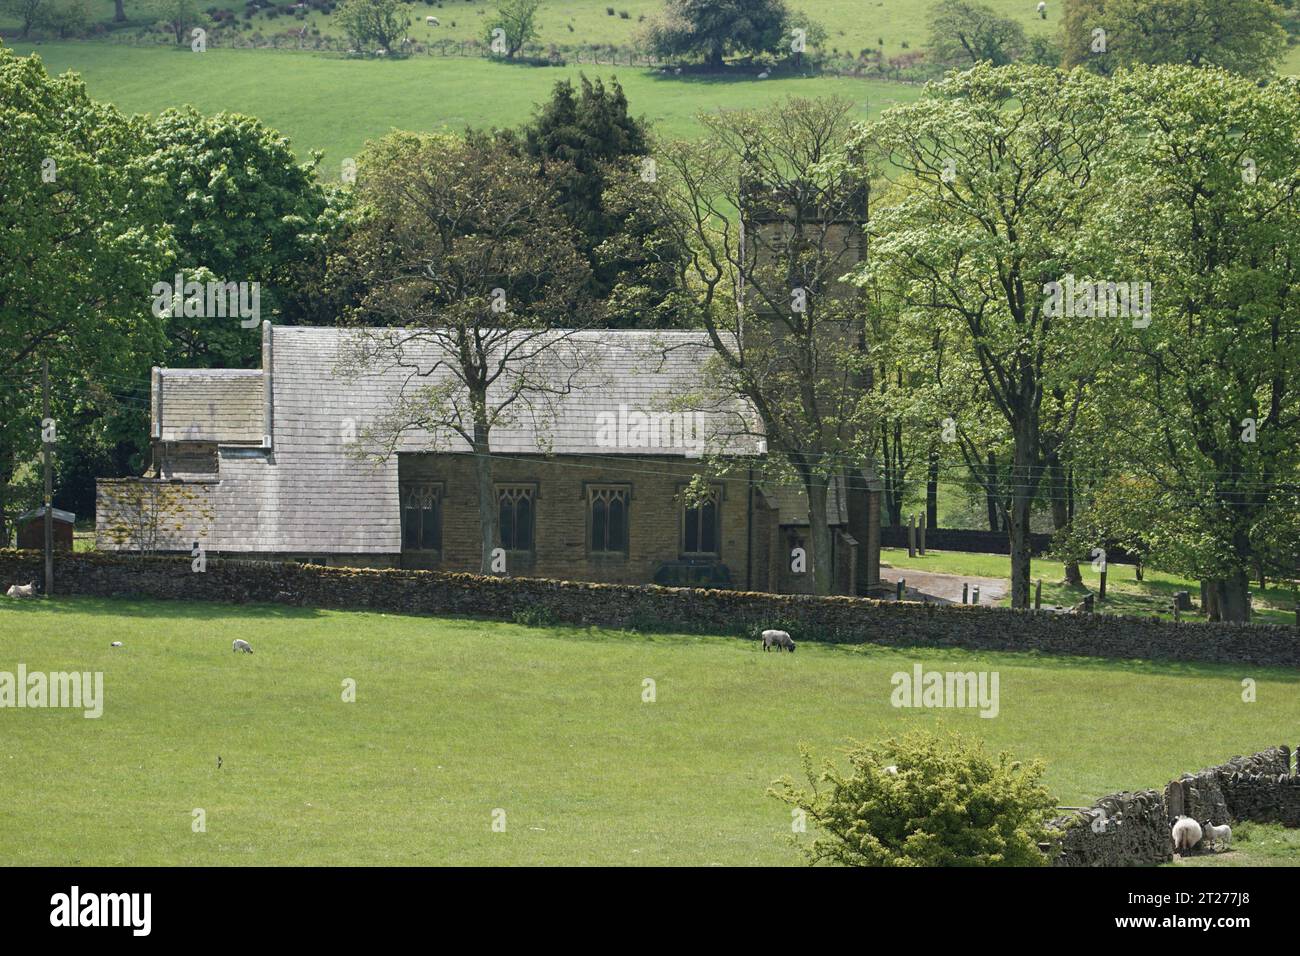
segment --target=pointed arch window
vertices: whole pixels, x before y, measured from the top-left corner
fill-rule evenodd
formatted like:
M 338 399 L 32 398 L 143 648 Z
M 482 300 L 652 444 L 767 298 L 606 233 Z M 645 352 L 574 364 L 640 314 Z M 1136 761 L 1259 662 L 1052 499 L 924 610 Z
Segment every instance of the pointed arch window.
M 442 551 L 442 519 L 443 487 L 441 482 L 412 482 L 401 485 L 401 518 L 403 551 Z
M 587 488 L 588 499 L 589 551 L 594 554 L 626 554 L 628 550 L 629 532 L 629 512 L 631 489 L 629 485 L 592 485 Z

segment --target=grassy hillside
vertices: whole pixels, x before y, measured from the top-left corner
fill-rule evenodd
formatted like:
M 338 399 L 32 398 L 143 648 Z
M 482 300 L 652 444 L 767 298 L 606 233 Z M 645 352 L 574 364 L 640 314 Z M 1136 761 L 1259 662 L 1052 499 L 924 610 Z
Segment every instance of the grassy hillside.
M 325 150 L 324 176 L 337 179 L 341 159 L 355 155 L 365 141 L 395 128 L 430 130 L 514 125 L 526 119 L 560 79 L 577 79 L 580 69 L 513 66 L 472 58 L 421 57 L 403 61 L 358 60 L 326 55 L 260 50 L 211 50 L 201 55 L 164 48 L 141 48 L 99 43 L 52 43 L 14 46 L 19 53 L 37 52 L 52 73 L 75 70 L 83 75 L 92 96 L 114 103 L 127 112 L 155 113 L 167 107 L 191 104 L 205 112 L 227 110 L 251 114 L 290 137 L 300 155 L 316 148 Z M 921 95 L 916 86 L 831 78 L 781 79 L 666 77 L 646 69 L 584 67 L 587 76 L 617 76 L 625 88 L 633 112 L 651 119 L 658 134 L 669 138 L 694 136 L 698 113 L 723 108 L 755 107 L 788 96 L 842 96 L 860 104 L 863 117 Z
M 864 49 L 881 49 L 888 57 L 924 48 L 929 41 L 928 14 L 932 0 L 795 0 L 790 7 L 805 12 L 827 28 L 827 47 L 834 53 L 855 55 Z M 547 0 L 539 14 L 540 44 L 568 46 L 601 45 L 631 46 L 645 22 L 663 8 L 662 0 Z M 411 24 L 409 36 L 417 42 L 484 40 L 495 6 L 494 0 L 421 0 L 406 5 Z M 1000 14 L 1020 21 L 1030 35 L 1057 35 L 1064 6 L 1063 0 L 1049 0 L 1046 20 L 1037 15 L 1035 0 L 983 0 Z M 287 14 L 272 17 L 261 9 L 246 20 L 252 29 L 268 35 L 307 27 L 329 37 L 341 35 L 332 16 L 313 10 L 300 17 Z M 131 34 L 150 24 L 153 19 L 144 0 L 124 0 L 128 23 L 113 24 L 113 0 L 91 0 L 94 19 L 113 33 Z M 244 0 L 208 0 L 200 5 L 203 10 L 229 9 L 244 21 Z M 1285 73 L 1300 73 L 1300 46 L 1291 48 L 1281 70 Z M 441 21 L 435 28 L 424 21 L 431 14 Z M 16 29 L 3 30 L 4 37 L 16 36 Z M 8 26 L 8 15 L 0 15 L 0 22 Z M 288 8 L 288 2 L 278 2 L 278 8 Z
M 865 48 L 881 48 L 889 55 L 922 48 L 927 42 L 929 0 L 793 0 L 790 8 L 804 11 L 828 29 L 827 47 L 855 54 Z M 631 45 L 646 20 L 664 8 L 663 0 L 546 0 L 539 14 L 540 43 L 565 45 L 598 44 Z M 422 43 L 443 39 L 483 40 L 496 6 L 494 0 L 420 0 L 405 6 L 412 23 L 411 38 Z M 1002 14 L 1020 20 L 1031 33 L 1052 33 L 1059 27 L 1060 0 L 1050 2 L 1048 20 L 1041 20 L 1035 11 L 1036 0 L 985 0 Z M 314 10 L 302 18 L 285 15 L 270 17 L 263 11 L 250 18 L 253 26 L 265 34 L 309 26 L 331 36 L 341 35 L 332 16 Z M 143 0 L 124 0 L 129 32 L 151 21 Z M 123 27 L 112 24 L 113 0 L 92 0 L 93 17 L 120 32 Z M 244 0 L 206 0 L 199 5 L 202 10 L 230 9 L 243 18 Z M 427 25 L 424 18 L 432 14 L 441 21 L 437 27 Z M 275 0 L 281 8 L 289 3 Z
M 0 864 L 541 864 L 787 864 L 802 860 L 788 844 L 790 811 L 764 793 L 773 778 L 798 772 L 800 742 L 825 755 L 845 742 L 940 724 L 981 736 L 993 747 L 1047 759 L 1047 780 L 1065 806 L 1122 788 L 1160 786 L 1180 773 L 1285 740 L 1294 732 L 1296 673 L 1250 668 L 1259 685 L 1258 703 L 1240 702 L 1240 668 L 802 644 L 795 655 L 763 654 L 751 643 L 722 638 L 652 635 L 288 608 L 64 599 L 0 605 L 0 671 L 102 670 L 106 703 L 97 721 L 68 710 L 0 710 Z M 916 663 L 928 669 L 995 670 L 1000 674 L 1000 714 L 983 720 L 972 710 L 927 711 L 892 708 L 890 676 Z M 253 656 L 230 653 L 234 636 L 251 641 Z M 206 811 L 206 834 L 190 829 L 195 808 Z M 342 681 L 356 680 L 356 702 L 341 701 Z M 495 808 L 506 810 L 506 833 L 490 829 Z M 656 681 L 656 702 L 642 702 L 644 678 Z

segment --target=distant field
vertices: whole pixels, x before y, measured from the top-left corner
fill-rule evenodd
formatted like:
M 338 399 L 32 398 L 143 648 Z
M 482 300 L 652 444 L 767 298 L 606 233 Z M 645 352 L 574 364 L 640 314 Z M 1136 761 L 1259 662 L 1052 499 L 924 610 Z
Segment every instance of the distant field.
M 697 114 L 723 108 L 758 107 L 788 96 L 842 96 L 858 103 L 864 118 L 897 103 L 914 101 L 920 94 L 918 86 L 829 78 L 755 80 L 747 77 L 719 79 L 664 77 L 652 70 L 626 68 L 542 68 L 506 65 L 473 58 L 419 57 L 401 61 L 352 60 L 330 55 L 258 50 L 211 50 L 201 55 L 185 50 L 131 47 L 104 43 L 13 44 L 18 53 L 37 52 L 53 74 L 75 69 L 82 75 L 92 96 L 115 104 L 127 112 L 154 113 L 168 107 L 192 104 L 205 113 L 227 110 L 256 116 L 288 136 L 301 156 L 318 147 L 325 151 L 324 176 L 337 179 L 342 158 L 354 156 L 365 141 L 393 129 L 432 130 L 515 125 L 527 119 L 560 79 L 616 75 L 626 90 L 633 113 L 651 119 L 658 134 L 668 138 L 689 138 L 698 133 Z
M 1142 581 L 1136 581 L 1134 566 L 1109 563 L 1107 570 L 1107 601 L 1095 604 L 1097 612 L 1172 619 L 1171 602 L 1176 591 L 1190 591 L 1194 605 L 1199 605 L 1199 583 L 1179 576 L 1147 568 Z M 893 568 L 912 568 L 929 572 L 1008 579 L 1010 575 L 1010 557 L 1005 555 L 929 550 L 926 555 L 909 558 L 906 549 L 882 548 L 881 561 Z M 1037 558 L 1032 561 L 1031 581 L 1043 578 L 1043 601 L 1046 606 L 1077 604 L 1087 593 L 1098 593 L 1100 578 L 1088 561 L 1079 565 L 1085 587 L 1072 589 L 1064 584 L 1064 565 L 1058 561 Z M 1274 580 L 1263 590 L 1253 588 L 1254 622 L 1287 625 L 1295 624 L 1294 593 L 1288 583 Z M 1184 612 L 1183 620 L 1200 620 L 1196 612 Z M 1010 596 L 1000 603 L 1010 607 Z
M 790 7 L 805 12 L 828 29 L 827 47 L 844 54 L 882 47 L 888 55 L 923 48 L 928 40 L 928 13 L 932 0 L 793 0 Z M 663 0 L 546 0 L 538 16 L 541 44 L 600 44 L 631 45 L 643 22 L 664 8 Z M 409 35 L 418 42 L 483 39 L 496 6 L 494 0 L 444 0 L 428 3 L 421 1 L 407 6 L 412 23 Z M 1036 0 L 987 0 L 999 13 L 1019 19 L 1031 33 L 1049 33 L 1059 28 L 1060 0 L 1051 0 L 1047 21 L 1036 14 Z M 250 22 L 264 34 L 301 29 L 304 23 L 326 35 L 339 35 L 333 16 L 314 11 L 303 17 L 255 15 Z M 130 30 L 150 21 L 141 0 L 124 0 Z M 95 19 L 110 24 L 114 9 L 112 0 L 91 0 Z M 199 7 L 228 9 L 243 13 L 243 0 L 204 0 Z M 426 25 L 425 16 L 434 15 L 441 21 L 438 27 Z
M 99 720 L 66 710 L 0 710 L 0 864 L 792 864 L 802 860 L 788 844 L 790 811 L 764 793 L 773 778 L 798 772 L 800 742 L 832 755 L 849 738 L 868 739 L 941 724 L 985 738 L 989 747 L 1047 760 L 1047 782 L 1067 806 L 1119 789 L 1160 786 L 1180 773 L 1294 738 L 1298 676 L 1295 671 L 1183 663 L 1165 664 L 873 647 L 800 646 L 796 655 L 762 654 L 753 643 L 722 637 L 694 637 L 291 608 L 65 598 L 21 604 L 0 600 L 0 671 L 103 671 L 106 704 Z M 891 675 L 916 663 L 937 670 L 998 670 L 1001 712 L 984 720 L 971 710 L 919 711 L 890 706 Z M 1258 703 L 1241 703 L 1241 677 L 1258 680 Z M 253 656 L 230 653 L 234 636 L 251 641 Z M 206 834 L 190 829 L 195 808 L 206 811 Z M 496 808 L 506 810 L 506 833 L 490 829 Z M 346 678 L 356 680 L 356 702 L 340 699 Z M 644 678 L 655 680 L 655 702 L 642 702 Z
M 855 55 L 865 49 L 881 49 L 889 56 L 925 48 L 929 43 L 928 16 L 933 0 L 795 0 L 790 6 L 811 16 L 828 30 L 826 46 L 832 53 Z M 662 0 L 546 0 L 539 14 L 540 44 L 630 46 L 647 19 L 663 8 Z M 411 22 L 410 37 L 418 42 L 484 40 L 495 3 L 491 0 L 423 0 L 407 5 Z M 1055 35 L 1060 26 L 1063 0 L 1049 0 L 1046 20 L 1037 15 L 1037 0 L 984 0 L 1001 15 L 1017 19 L 1031 35 Z M 304 25 L 327 36 L 339 36 L 333 17 L 314 10 L 301 18 L 290 16 L 269 17 L 262 11 L 248 21 L 253 29 L 267 35 L 300 30 Z M 127 25 L 112 24 L 113 0 L 90 0 L 94 18 L 117 32 L 136 32 L 152 20 L 141 0 L 126 0 Z M 243 20 L 243 0 L 204 0 L 201 9 L 233 9 Z M 1292 47 L 1280 70 L 1285 73 L 1300 73 L 1300 46 Z M 424 23 L 429 14 L 440 18 L 436 27 Z M 6 38 L 16 35 L 13 29 L 2 31 Z

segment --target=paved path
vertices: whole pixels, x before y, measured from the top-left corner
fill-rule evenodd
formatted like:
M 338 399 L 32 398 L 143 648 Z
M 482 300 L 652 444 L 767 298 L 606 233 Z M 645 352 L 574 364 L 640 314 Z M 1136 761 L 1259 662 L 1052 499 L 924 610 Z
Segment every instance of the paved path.
M 915 569 L 881 567 L 881 579 L 895 585 L 901 576 L 906 582 L 905 599 L 917 601 L 928 599 L 934 603 L 961 603 L 963 584 L 980 588 L 980 604 L 986 606 L 996 606 L 1007 593 L 1009 588 L 1009 580 L 983 577 L 972 577 L 923 571 Z

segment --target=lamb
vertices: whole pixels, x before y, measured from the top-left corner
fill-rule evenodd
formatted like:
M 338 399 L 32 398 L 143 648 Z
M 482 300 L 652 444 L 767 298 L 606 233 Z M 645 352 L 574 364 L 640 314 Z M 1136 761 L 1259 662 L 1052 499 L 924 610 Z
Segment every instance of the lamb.
M 1215 826 L 1208 818 L 1204 825 L 1205 838 L 1208 848 L 1215 849 L 1220 840 L 1227 846 L 1231 846 L 1231 831 L 1230 826 L 1226 824 L 1219 826 Z
M 232 652 L 243 652 L 251 654 L 254 653 L 249 643 L 241 639 L 235 639 L 232 643 Z
M 7 596 L 13 598 L 30 598 L 36 596 L 35 583 L 33 582 L 26 585 L 12 585 L 6 592 Z
M 768 651 L 772 646 L 776 646 L 778 650 L 785 649 L 793 653 L 797 647 L 787 631 L 770 629 L 762 632 L 763 651 Z
M 1181 853 L 1189 852 L 1201 841 L 1203 834 L 1200 824 L 1192 818 L 1180 815 L 1174 822 L 1172 832 L 1174 849 Z

